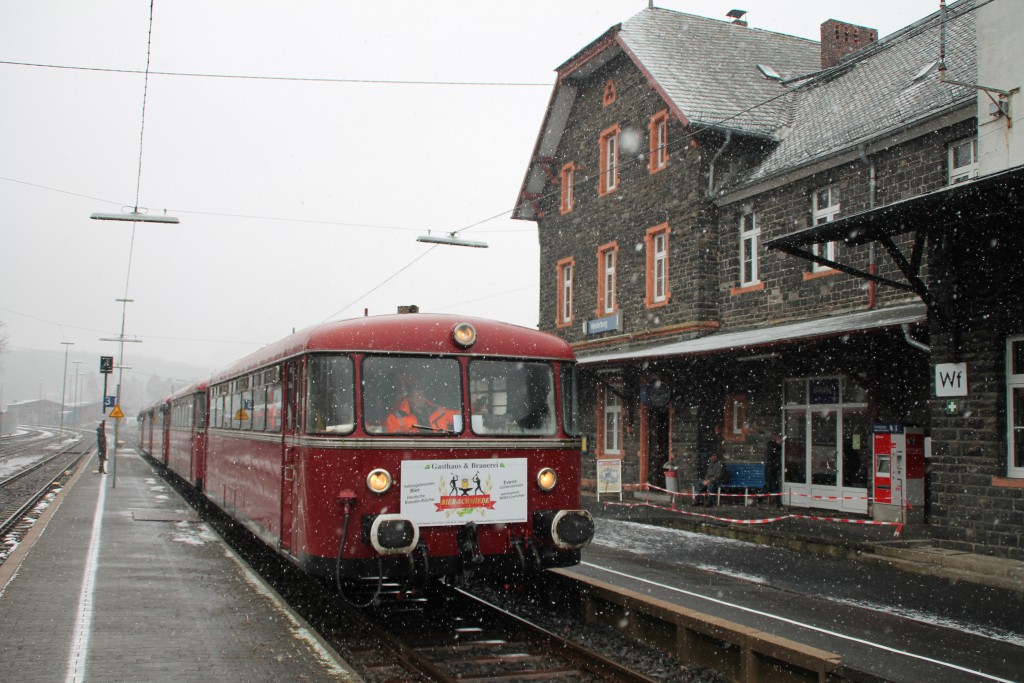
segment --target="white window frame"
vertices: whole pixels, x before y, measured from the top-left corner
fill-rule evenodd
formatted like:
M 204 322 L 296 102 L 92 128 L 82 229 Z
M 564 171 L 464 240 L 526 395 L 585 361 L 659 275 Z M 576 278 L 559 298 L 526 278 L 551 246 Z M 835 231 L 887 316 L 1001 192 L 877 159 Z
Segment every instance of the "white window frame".
M 605 176 L 605 180 L 604 189 L 607 194 L 617 189 L 618 179 L 617 169 L 618 147 L 618 132 L 606 136 L 604 141 L 605 147 L 605 158 L 606 166 L 604 170 Z
M 654 169 L 659 170 L 667 167 L 667 134 L 668 120 L 667 116 L 662 116 L 656 120 L 654 127 L 655 137 L 655 158 Z
M 561 173 L 562 191 L 560 206 L 560 213 L 565 214 L 572 212 L 574 208 L 574 180 L 575 163 L 571 162 L 563 166 Z
M 561 269 L 562 307 L 560 313 L 560 321 L 564 324 L 571 323 L 572 319 L 573 303 L 573 264 L 570 262 L 562 264 Z
M 814 226 L 834 221 L 841 209 L 839 185 L 833 184 L 816 189 L 812 196 L 812 220 Z M 812 253 L 832 261 L 836 261 L 836 243 L 833 241 L 825 243 L 817 243 L 812 245 Z M 812 273 L 828 272 L 835 269 L 815 262 L 812 265 Z M 827 200 L 823 205 L 819 198 L 823 193 L 827 193 Z
M 604 295 L 602 305 L 602 311 L 605 315 L 615 312 L 616 261 L 616 249 L 606 249 L 603 254 L 603 261 Z
M 1006 356 L 1006 398 L 1007 450 L 1007 476 L 1011 478 L 1024 478 L 1024 455 L 1019 466 L 1014 464 L 1014 457 L 1017 441 L 1024 438 L 1024 406 L 1020 406 L 1020 424 L 1015 424 L 1017 416 L 1014 403 L 1014 392 L 1018 391 L 1018 402 L 1024 402 L 1024 367 L 1015 368 L 1013 351 L 1016 344 L 1024 345 L 1024 335 L 1007 337 Z
M 667 232 L 663 231 L 654 235 L 652 242 L 653 256 L 653 271 L 652 275 L 653 279 L 653 302 L 660 303 L 665 301 L 667 297 Z
M 606 387 L 604 393 L 604 403 L 603 410 L 604 414 L 603 427 L 603 453 L 609 455 L 622 455 L 621 437 L 622 433 L 622 399 L 617 392 L 610 387 Z
M 978 142 L 977 137 L 960 139 L 950 144 L 948 150 L 948 184 L 951 185 L 977 178 L 979 173 L 978 152 Z M 969 154 L 970 160 L 955 167 L 958 154 L 961 150 Z
M 739 228 L 740 236 L 739 262 L 740 270 L 740 286 L 757 285 L 760 281 L 759 272 L 758 251 L 761 231 L 754 212 L 746 211 L 741 215 Z

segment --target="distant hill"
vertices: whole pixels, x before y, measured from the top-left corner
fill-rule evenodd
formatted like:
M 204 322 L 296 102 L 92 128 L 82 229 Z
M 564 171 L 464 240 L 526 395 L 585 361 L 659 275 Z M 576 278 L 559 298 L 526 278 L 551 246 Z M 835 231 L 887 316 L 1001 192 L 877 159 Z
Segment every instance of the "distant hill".
M 99 356 L 94 354 L 75 354 L 73 346 L 67 358 L 67 383 L 62 385 L 65 356 L 62 350 L 55 351 L 23 348 L 10 348 L 0 356 L 0 391 L 4 405 L 20 401 L 41 398 L 61 403 L 62 386 L 66 386 L 65 403 L 75 403 L 75 373 L 78 368 L 78 401 L 92 403 L 102 399 L 104 378 L 99 371 Z M 138 356 L 133 356 L 130 361 L 130 369 L 123 370 L 122 407 L 126 415 L 134 415 L 143 407 L 178 389 L 208 376 L 212 370 Z M 115 395 L 118 373 L 117 369 L 108 379 L 107 395 Z

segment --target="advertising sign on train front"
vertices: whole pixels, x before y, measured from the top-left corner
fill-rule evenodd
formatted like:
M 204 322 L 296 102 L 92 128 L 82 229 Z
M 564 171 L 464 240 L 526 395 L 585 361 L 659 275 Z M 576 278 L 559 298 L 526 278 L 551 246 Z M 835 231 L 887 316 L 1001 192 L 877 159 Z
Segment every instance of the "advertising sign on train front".
M 518 523 L 527 521 L 527 458 L 506 458 L 506 459 L 403 461 L 401 473 L 401 513 L 424 527 L 473 522 L 479 524 Z

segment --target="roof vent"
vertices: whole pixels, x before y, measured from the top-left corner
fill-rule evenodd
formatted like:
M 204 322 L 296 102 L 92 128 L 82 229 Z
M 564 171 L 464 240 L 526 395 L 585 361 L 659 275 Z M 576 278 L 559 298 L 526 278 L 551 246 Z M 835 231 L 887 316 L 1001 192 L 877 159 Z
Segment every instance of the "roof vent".
M 781 75 L 773 68 L 771 66 L 763 64 L 756 64 L 757 67 L 767 79 L 772 80 L 776 80 L 781 81 L 782 79 Z
M 921 81 L 931 73 L 938 65 L 938 61 L 932 61 L 932 62 L 923 67 L 912 79 L 915 82 Z
M 726 16 L 732 19 L 732 23 L 744 27 L 748 26 L 748 22 L 743 18 L 747 12 L 746 10 L 737 9 L 733 9 L 728 12 Z

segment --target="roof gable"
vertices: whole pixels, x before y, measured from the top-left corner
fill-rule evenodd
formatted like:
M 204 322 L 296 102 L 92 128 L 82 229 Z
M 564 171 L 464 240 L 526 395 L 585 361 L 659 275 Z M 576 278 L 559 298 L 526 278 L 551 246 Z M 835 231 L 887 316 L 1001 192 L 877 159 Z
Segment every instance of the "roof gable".
M 765 64 L 784 77 L 793 77 L 817 70 L 820 55 L 817 42 L 664 9 L 646 8 L 623 24 L 614 26 L 556 69 L 558 77 L 512 217 L 533 221 L 537 216 L 533 201 L 546 189 L 546 176 L 542 165 L 555 156 L 581 81 L 624 52 L 660 94 L 674 115 L 686 124 L 692 122 L 772 139 L 788 121 L 786 97 L 789 91 L 776 79 L 768 79 L 757 64 Z

